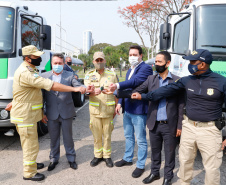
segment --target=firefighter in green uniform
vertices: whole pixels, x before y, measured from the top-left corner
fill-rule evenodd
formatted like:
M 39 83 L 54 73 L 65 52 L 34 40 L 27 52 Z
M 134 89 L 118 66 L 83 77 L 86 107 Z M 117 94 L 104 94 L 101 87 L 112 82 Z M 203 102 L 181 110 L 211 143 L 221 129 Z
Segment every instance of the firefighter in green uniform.
M 20 139 L 23 152 L 24 180 L 41 181 L 46 177 L 43 174 L 37 173 L 37 169 L 40 169 L 44 167 L 44 164 L 40 163 L 36 163 L 36 160 L 39 149 L 38 137 L 37 132 L 37 122 L 41 120 L 43 116 L 43 102 L 41 89 L 58 91 L 67 92 L 78 92 L 85 93 L 86 89 L 85 87 L 72 87 L 68 86 L 40 77 L 36 67 L 40 65 L 41 61 L 41 56 L 44 52 L 39 51 L 34 45 L 28 45 L 30 46 L 23 47 L 22 50 L 24 61 L 19 67 L 16 71 L 14 75 L 13 88 L 13 101 L 7 106 L 6 110 L 11 110 L 10 114 L 12 123 L 16 124 L 16 128 L 20 136 Z M 94 88 L 89 91 L 93 92 Z
M 109 84 L 113 83 L 117 83 L 118 81 L 117 77 L 115 73 L 105 68 L 106 60 L 103 52 L 95 52 L 93 58 L 93 63 L 96 69 L 87 73 L 84 80 L 85 85 L 94 85 L 96 90 L 92 93 L 90 93 L 89 103 L 90 119 L 90 128 L 93 134 L 94 140 L 94 158 L 91 162 L 90 165 L 93 167 L 99 164 L 103 159 L 108 167 L 113 167 L 113 163 L 111 157 L 111 134 L 114 127 L 113 120 L 115 109 L 116 101 L 117 101 L 111 91 L 107 91 Z M 103 138 L 103 145 L 102 142 L 102 136 Z

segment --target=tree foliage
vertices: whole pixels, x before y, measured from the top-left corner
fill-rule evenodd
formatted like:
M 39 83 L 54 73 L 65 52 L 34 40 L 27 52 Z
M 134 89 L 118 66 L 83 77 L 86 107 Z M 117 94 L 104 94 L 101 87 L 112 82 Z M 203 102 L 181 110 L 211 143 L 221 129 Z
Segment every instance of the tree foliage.
M 126 42 L 124 43 L 120 43 L 122 44 L 115 46 L 110 45 L 112 44 L 103 43 L 97 44 L 91 47 L 88 53 L 89 54 L 80 54 L 78 57 L 79 59 L 83 61 L 84 65 L 88 67 L 92 66 L 93 54 L 98 51 L 102 51 L 105 54 L 106 64 L 109 67 L 113 66 L 115 67 L 119 67 L 119 66 L 122 61 L 126 61 L 128 65 L 129 51 L 129 47 L 132 45 L 139 45 L 136 43 L 130 42 Z M 145 50 L 145 48 L 143 48 L 143 59 L 146 60 L 147 60 L 147 53 Z
M 159 28 L 161 23 L 166 21 L 166 19 L 167 15 L 173 12 L 180 12 L 186 4 L 190 3 L 194 0 L 141 0 L 141 2 L 134 5 L 131 5 L 124 8 L 119 8 L 118 12 L 123 19 L 125 19 L 124 24 L 134 29 L 138 35 L 142 43 L 145 48 L 151 48 L 152 51 L 156 49 L 156 45 L 158 41 L 158 34 Z M 149 36 L 149 44 L 147 47 L 145 44 L 143 36 L 144 34 Z M 148 49 L 145 50 L 148 51 Z

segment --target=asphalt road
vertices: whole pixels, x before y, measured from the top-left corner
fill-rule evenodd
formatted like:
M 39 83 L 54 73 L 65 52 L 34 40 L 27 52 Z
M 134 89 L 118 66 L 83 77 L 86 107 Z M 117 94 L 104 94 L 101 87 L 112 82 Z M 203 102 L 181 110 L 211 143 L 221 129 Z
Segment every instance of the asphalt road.
M 66 158 L 63 143 L 61 137 L 61 157 L 56 168 L 50 172 L 46 170 L 49 163 L 50 141 L 48 134 L 39 138 L 40 150 L 37 160 L 37 162 L 42 162 L 46 165 L 44 169 L 39 170 L 39 172 L 45 174 L 47 178 L 44 181 L 38 182 L 25 181 L 21 178 L 23 177 L 22 164 L 22 153 L 18 135 L 11 137 L 4 136 L 4 132 L 0 129 L 0 184 L 8 184 L 12 185 L 17 184 L 21 185 L 25 184 L 36 184 L 38 183 L 56 185 L 54 184 L 65 185 L 75 184 L 82 185 L 123 185 L 136 185 L 143 184 L 142 181 L 150 172 L 150 146 L 148 152 L 148 158 L 146 162 L 145 173 L 139 178 L 135 179 L 131 177 L 131 175 L 136 166 L 135 164 L 137 159 L 136 155 L 137 147 L 135 147 L 135 154 L 132 166 L 128 166 L 119 168 L 118 167 L 108 168 L 103 161 L 97 167 L 91 167 L 90 162 L 93 157 L 93 139 L 91 131 L 89 129 L 89 119 L 88 104 L 86 104 L 81 108 L 77 109 L 78 113 L 76 118 L 73 122 L 73 136 L 76 152 L 76 160 L 78 164 L 78 169 L 74 170 L 70 168 Z M 112 158 L 114 162 L 121 159 L 123 156 L 125 144 L 122 121 L 122 114 L 114 119 L 115 128 L 112 134 Z M 193 178 L 192 183 L 194 185 L 200 185 L 204 184 L 204 180 L 205 172 L 201 160 L 202 160 L 199 152 L 195 161 Z M 224 155 L 221 170 L 221 185 L 226 185 L 226 155 Z M 178 171 L 179 164 L 178 159 L 178 153 L 177 151 L 176 159 L 175 176 L 172 180 L 173 184 L 180 185 L 179 180 L 176 174 Z M 164 154 L 162 154 L 162 163 L 160 173 L 161 179 L 152 183 L 154 185 L 161 185 L 163 180 Z

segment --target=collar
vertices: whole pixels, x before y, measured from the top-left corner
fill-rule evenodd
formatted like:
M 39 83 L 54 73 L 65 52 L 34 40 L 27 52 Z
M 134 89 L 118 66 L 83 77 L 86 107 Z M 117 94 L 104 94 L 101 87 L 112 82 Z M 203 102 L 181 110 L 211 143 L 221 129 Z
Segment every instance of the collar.
M 211 75 L 213 72 L 211 69 L 208 69 L 207 71 L 199 75 L 193 75 L 198 77 L 197 78 L 207 77 Z
M 132 68 L 132 67 L 131 65 L 131 70 L 135 69 L 137 67 L 142 63 L 144 62 L 142 60 L 141 62 L 137 64 L 137 65 Z
M 172 76 L 169 70 L 166 78 L 167 79 L 172 79 Z M 157 74 L 159 79 L 163 79 L 162 78 L 159 74 L 160 73 Z
M 59 74 L 58 75 L 53 72 L 53 71 L 52 69 L 52 73 L 54 76 L 58 76 L 58 77 L 62 75 L 63 72 L 62 72 Z

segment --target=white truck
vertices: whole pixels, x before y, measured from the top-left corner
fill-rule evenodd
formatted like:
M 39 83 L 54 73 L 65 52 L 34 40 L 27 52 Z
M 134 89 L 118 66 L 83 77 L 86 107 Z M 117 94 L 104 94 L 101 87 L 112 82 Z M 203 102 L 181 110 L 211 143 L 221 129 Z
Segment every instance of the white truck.
M 160 27 L 160 37 L 159 44 L 160 50 L 166 50 L 171 53 L 171 64 L 169 70 L 174 74 L 180 76 L 185 76 L 190 75 L 188 68 L 189 61 L 183 59 L 182 56 L 190 54 L 193 51 L 197 49 L 207 49 L 212 53 L 213 57 L 213 62 L 211 65 L 211 70 L 220 74 L 226 77 L 226 10 L 226 0 L 199 0 L 185 6 L 185 9 L 179 13 L 173 13 L 168 15 L 166 23 L 162 24 Z M 226 136 L 226 132 L 225 127 L 222 131 L 224 136 Z M 225 108 L 223 108 L 223 117 L 225 114 Z
M 1 26 L 0 33 L 0 127 L 11 127 L 15 125 L 10 122 L 10 113 L 5 110 L 6 105 L 11 102 L 13 97 L 12 93 L 13 77 L 15 71 L 23 61 L 21 48 L 27 45 L 35 45 L 39 49 L 44 51 L 46 53 L 42 57 L 42 62 L 39 68 L 39 73 L 51 70 L 51 28 L 46 22 L 45 18 L 39 15 L 35 12 L 30 11 L 27 6 L 19 6 L 14 3 L 10 2 L 4 2 L 0 1 L 0 22 Z M 48 132 L 46 125 L 39 121 L 38 126 L 39 135 L 42 135 Z M 84 102 L 84 98 L 78 93 L 79 98 L 77 96 L 77 101 L 80 98 L 82 102 L 79 103 L 80 107 Z

